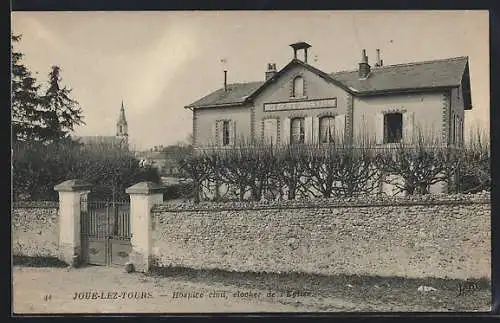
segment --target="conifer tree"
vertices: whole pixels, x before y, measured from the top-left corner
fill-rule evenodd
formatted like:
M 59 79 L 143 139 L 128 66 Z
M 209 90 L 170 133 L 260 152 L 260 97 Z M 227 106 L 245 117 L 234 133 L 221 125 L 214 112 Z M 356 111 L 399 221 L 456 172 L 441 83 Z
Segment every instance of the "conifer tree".
M 17 142 L 37 142 L 46 143 L 59 142 L 69 138 L 69 134 L 73 131 L 75 126 L 84 124 L 83 120 L 82 111 L 77 101 L 71 98 L 71 90 L 65 86 L 61 86 L 60 67 L 52 65 L 47 85 L 47 89 L 44 94 L 40 95 L 41 88 L 31 71 L 22 61 L 24 54 L 15 50 L 13 45 L 21 40 L 21 35 L 11 35 L 12 83 L 12 137 Z
M 12 135 L 13 139 L 18 141 L 39 140 L 43 131 L 44 125 L 43 121 L 44 113 L 41 107 L 41 102 L 38 93 L 40 86 L 36 84 L 36 80 L 27 66 L 22 61 L 24 54 L 14 50 L 13 44 L 20 41 L 21 35 L 15 35 L 11 34 L 11 61 L 12 65 L 11 74 L 11 100 L 12 111 L 11 115 L 12 121 Z
M 71 89 L 60 85 L 61 79 L 60 74 L 61 70 L 59 66 L 52 66 L 51 71 L 49 74 L 48 87 L 42 99 L 42 104 L 44 108 L 44 119 L 46 127 L 44 130 L 44 137 L 53 142 L 68 139 L 70 133 L 74 130 L 74 126 L 84 124 L 83 119 L 82 111 L 77 101 L 71 98 Z

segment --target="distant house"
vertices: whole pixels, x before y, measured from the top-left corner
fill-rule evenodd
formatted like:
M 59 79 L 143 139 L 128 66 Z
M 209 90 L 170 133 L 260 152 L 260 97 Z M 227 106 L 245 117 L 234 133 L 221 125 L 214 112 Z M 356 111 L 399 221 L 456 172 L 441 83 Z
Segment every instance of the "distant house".
M 116 147 L 126 149 L 127 145 L 127 143 L 123 138 L 112 136 L 84 136 L 80 137 L 75 137 L 74 139 L 85 146 L 93 145 L 97 146 Z
M 128 134 L 128 124 L 126 120 L 124 106 L 122 101 L 118 119 L 116 125 L 116 136 L 102 136 L 98 135 L 94 136 L 86 136 L 74 137 L 73 139 L 79 142 L 84 145 L 91 145 L 112 147 L 116 147 L 121 149 L 128 150 L 129 149 Z
M 165 152 L 149 151 L 144 152 L 136 153 L 136 157 L 140 160 L 141 165 L 146 166 L 150 166 L 158 169 L 159 173 L 164 176 L 175 176 L 179 174 L 179 168 L 176 159 L 171 157 L 172 156 Z
M 161 146 L 154 150 L 139 152 L 136 153 L 136 157 L 140 160 L 141 165 L 148 165 L 157 168 L 161 175 L 171 177 L 176 177 L 180 176 L 180 170 L 178 160 L 182 153 L 189 148 L 179 147 L 175 146 L 165 147 Z

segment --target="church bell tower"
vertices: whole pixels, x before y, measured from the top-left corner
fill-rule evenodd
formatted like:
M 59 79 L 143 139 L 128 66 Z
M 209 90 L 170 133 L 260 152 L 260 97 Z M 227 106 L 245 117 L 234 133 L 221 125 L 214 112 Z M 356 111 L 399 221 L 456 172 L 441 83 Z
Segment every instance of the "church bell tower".
M 118 120 L 116 124 L 116 136 L 121 139 L 123 144 L 124 144 L 124 148 L 128 148 L 128 127 L 125 115 L 124 105 L 122 100 L 120 112 Z

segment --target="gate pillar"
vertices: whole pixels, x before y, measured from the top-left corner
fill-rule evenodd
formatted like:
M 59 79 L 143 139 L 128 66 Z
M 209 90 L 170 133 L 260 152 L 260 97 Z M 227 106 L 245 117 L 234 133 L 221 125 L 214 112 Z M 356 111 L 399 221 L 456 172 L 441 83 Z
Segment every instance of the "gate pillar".
M 130 194 L 130 203 L 131 237 L 132 251 L 129 256 L 129 262 L 133 265 L 135 270 L 141 272 L 148 272 L 150 268 L 151 246 L 151 232 L 152 228 L 151 223 L 151 210 L 154 205 L 163 202 L 163 195 L 164 187 L 152 182 L 140 182 L 126 189 L 126 193 Z
M 81 260 L 80 217 L 81 200 L 90 192 L 91 186 L 90 184 L 80 180 L 67 180 L 55 186 L 53 189 L 59 193 L 59 259 L 70 265 L 76 265 L 74 261 L 78 262 Z

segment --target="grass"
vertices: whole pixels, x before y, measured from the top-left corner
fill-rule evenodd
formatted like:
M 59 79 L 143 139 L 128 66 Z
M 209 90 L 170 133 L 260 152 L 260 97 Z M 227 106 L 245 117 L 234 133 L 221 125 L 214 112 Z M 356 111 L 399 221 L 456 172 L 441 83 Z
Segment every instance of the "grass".
M 162 268 L 154 267 L 149 275 L 160 277 L 166 277 L 180 279 L 196 283 L 206 282 L 208 281 L 242 289 L 247 288 L 258 289 L 275 292 L 277 294 L 286 294 L 291 291 L 310 292 L 312 297 L 319 300 L 326 298 L 340 298 L 356 303 L 370 304 L 373 311 L 380 311 L 380 306 L 387 308 L 392 311 L 397 311 L 403 308 L 421 308 L 427 311 L 489 311 L 491 304 L 491 284 L 488 278 L 482 278 L 475 280 L 479 290 L 459 296 L 459 285 L 466 281 L 455 279 L 427 278 L 418 279 L 399 277 L 363 276 L 355 275 L 337 275 L 331 276 L 300 273 L 280 273 L 231 272 L 220 270 L 199 270 L 181 267 L 168 267 Z M 420 285 L 433 287 L 438 289 L 434 292 L 422 293 L 417 290 Z M 316 303 L 315 310 L 321 311 L 320 307 Z
M 55 257 L 45 256 L 33 256 L 13 255 L 13 266 L 36 267 L 50 267 L 61 268 L 66 267 L 69 265 Z

